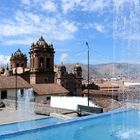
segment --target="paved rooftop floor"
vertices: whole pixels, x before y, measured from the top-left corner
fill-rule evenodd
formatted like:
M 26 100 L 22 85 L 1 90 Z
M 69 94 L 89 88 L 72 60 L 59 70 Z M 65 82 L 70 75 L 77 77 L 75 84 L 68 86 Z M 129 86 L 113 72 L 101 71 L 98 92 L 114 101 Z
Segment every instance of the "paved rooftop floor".
M 48 116 L 38 115 L 34 114 L 34 115 L 27 116 L 24 114 L 25 115 L 21 115 L 15 110 L 14 110 L 7 108 L 3 108 L 5 109 L 0 109 L 0 124 L 3 124 L 15 122 L 23 121 L 36 119 L 43 118 L 47 117 Z

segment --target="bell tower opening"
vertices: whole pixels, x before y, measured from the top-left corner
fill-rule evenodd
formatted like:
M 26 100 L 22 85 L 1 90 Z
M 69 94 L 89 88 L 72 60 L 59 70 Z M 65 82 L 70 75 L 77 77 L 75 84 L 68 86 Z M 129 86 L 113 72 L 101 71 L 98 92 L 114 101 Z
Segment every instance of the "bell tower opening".
M 42 56 L 40 59 L 39 65 L 41 66 L 39 67 L 43 69 L 44 67 L 44 58 Z
M 46 68 L 50 68 L 50 58 L 47 58 L 46 61 Z

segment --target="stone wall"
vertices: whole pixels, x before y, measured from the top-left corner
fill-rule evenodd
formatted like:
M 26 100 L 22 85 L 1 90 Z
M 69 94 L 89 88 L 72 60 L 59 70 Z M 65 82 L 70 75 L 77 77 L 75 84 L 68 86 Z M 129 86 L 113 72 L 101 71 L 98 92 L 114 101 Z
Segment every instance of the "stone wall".
M 36 114 L 40 114 L 49 115 L 52 113 L 65 114 L 71 112 L 73 112 L 73 110 L 64 109 L 60 108 L 51 107 L 47 104 L 37 103 L 32 102 L 31 104 L 34 106 L 35 112 Z M 13 100 L 5 99 L 4 102 L 6 106 L 12 109 L 15 109 L 15 100 Z

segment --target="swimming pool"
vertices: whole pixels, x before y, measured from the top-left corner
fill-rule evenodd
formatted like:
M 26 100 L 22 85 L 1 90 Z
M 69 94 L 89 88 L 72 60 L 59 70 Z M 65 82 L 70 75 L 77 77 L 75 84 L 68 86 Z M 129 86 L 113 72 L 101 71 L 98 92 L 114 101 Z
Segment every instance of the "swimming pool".
M 63 120 L 53 117 L 47 117 L 45 118 L 38 119 L 26 121 L 17 122 L 6 124 L 4 124 L 0 125 L 0 136 L 2 135 L 11 134 L 17 132 L 19 132 L 27 130 L 34 129 L 49 125 L 54 124 Z
M 3 140 L 26 140 L 24 139 L 33 140 L 83 140 L 133 140 L 139 140 L 140 134 L 140 114 L 138 110 L 128 110 L 130 111 L 116 112 L 108 113 L 104 113 L 100 115 L 83 117 L 79 119 L 70 120 L 70 121 L 61 122 L 51 125 L 47 127 L 37 129 L 23 132 L 21 132 L 10 135 L 1 136 L 0 139 Z

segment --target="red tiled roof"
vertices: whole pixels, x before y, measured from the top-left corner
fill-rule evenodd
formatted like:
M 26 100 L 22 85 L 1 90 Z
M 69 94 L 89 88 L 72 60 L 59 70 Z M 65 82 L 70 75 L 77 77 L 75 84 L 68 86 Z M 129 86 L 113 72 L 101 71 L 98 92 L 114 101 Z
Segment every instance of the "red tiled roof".
M 53 84 L 34 84 L 32 85 L 33 89 L 37 94 L 38 95 L 65 95 L 69 93 L 69 91 L 65 89 L 65 88 L 60 85 L 52 83 Z
M 108 111 L 116 108 L 116 109 L 121 107 L 124 105 L 122 103 L 111 98 L 98 97 L 94 97 L 93 99 L 92 97 L 92 101 L 98 105 L 102 107 L 103 107 L 104 111 Z
M 116 95 L 120 93 L 117 91 L 112 91 L 98 90 L 91 90 L 90 88 L 89 93 L 92 95 L 107 95 L 111 96 L 112 95 Z M 86 88 L 83 92 L 83 94 L 88 94 L 88 90 Z
M 0 76 L 0 90 L 9 89 L 15 89 L 16 87 L 16 76 Z M 29 88 L 32 86 L 22 78 L 19 76 L 17 76 L 17 88 Z

